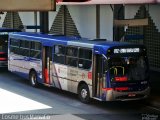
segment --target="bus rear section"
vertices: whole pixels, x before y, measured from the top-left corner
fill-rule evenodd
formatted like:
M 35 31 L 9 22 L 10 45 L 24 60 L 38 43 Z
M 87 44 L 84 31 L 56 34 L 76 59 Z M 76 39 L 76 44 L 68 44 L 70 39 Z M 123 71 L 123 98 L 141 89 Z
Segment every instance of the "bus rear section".
M 114 101 L 121 100 L 119 101 L 132 100 L 136 100 L 143 99 L 148 97 L 150 93 L 149 72 L 148 62 L 146 54 L 146 49 L 142 46 L 138 46 L 132 47 L 117 47 L 109 48 L 106 52 L 106 54 L 98 55 L 96 55 L 95 60 L 95 67 L 99 69 L 95 69 L 95 79 L 93 84 L 94 88 L 94 93 L 93 95 L 100 100 L 105 101 Z
M 8 63 L 8 34 L 12 32 L 21 32 L 21 30 L 12 28 L 0 28 L 0 67 L 7 67 Z
M 0 67 L 7 67 L 7 59 L 8 61 L 7 57 L 8 59 L 7 48 L 7 40 L 3 39 L 0 38 Z

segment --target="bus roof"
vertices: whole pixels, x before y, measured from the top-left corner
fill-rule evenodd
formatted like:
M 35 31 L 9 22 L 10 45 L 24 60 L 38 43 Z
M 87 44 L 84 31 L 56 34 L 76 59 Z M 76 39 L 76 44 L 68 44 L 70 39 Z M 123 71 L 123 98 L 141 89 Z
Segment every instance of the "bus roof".
M 20 32 L 21 30 L 14 28 L 9 28 L 1 27 L 0 30 L 0 32 Z
M 132 43 L 118 42 L 109 41 L 98 39 L 92 40 L 90 39 L 77 37 L 75 36 L 71 37 L 63 36 L 51 35 L 36 33 L 20 32 L 16 32 L 14 33 L 10 33 L 9 36 L 11 38 L 19 39 L 24 40 L 38 41 L 40 42 L 45 46 L 52 46 L 56 44 L 65 45 L 75 46 L 80 47 L 90 48 L 100 52 L 99 54 L 106 53 L 107 50 L 112 47 L 126 47 L 141 46 L 143 45 L 131 44 Z

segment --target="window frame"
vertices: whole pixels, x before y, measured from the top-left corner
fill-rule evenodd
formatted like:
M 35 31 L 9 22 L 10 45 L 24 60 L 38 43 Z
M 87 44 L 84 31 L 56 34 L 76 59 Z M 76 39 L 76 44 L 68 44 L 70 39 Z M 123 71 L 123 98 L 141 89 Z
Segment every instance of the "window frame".
M 67 66 L 76 68 L 84 70 L 90 70 L 92 68 L 93 58 L 93 49 L 92 48 L 88 48 L 75 46 L 71 45 L 73 46 L 68 45 L 70 46 L 66 46 L 61 44 L 55 44 L 53 47 L 52 57 L 53 55 L 52 60 L 53 62 L 59 64 L 66 65 Z M 91 58 L 89 59 L 83 58 L 82 56 L 82 59 L 79 55 L 80 53 L 80 49 L 84 50 L 88 50 L 91 51 Z M 91 64 L 89 68 L 87 69 L 82 67 L 81 69 L 79 66 L 79 62 L 80 60 L 87 61 L 91 62 Z M 67 49 L 70 48 L 76 48 L 77 50 L 77 54 L 76 52 L 77 56 L 74 56 L 74 53 L 72 56 L 67 54 Z M 55 53 L 55 50 L 56 46 L 60 46 L 65 47 L 62 49 L 65 49 L 63 54 L 61 53 Z M 55 59 L 55 55 L 59 55 L 64 57 L 64 63 L 56 62 Z M 67 63 L 67 59 L 76 59 L 76 66 L 75 66 L 68 64 Z
M 29 57 L 32 58 L 37 59 L 42 59 L 42 43 L 38 41 L 31 40 L 30 43 L 30 53 Z M 32 42 L 39 43 L 40 47 L 40 49 L 33 49 L 32 47 L 32 43 L 34 43 Z M 40 55 L 39 58 L 35 57 L 32 57 L 31 54 L 32 51 L 36 52 L 34 51 L 39 52 Z
M 78 69 L 88 70 L 91 70 L 92 69 L 93 59 L 93 49 L 92 48 L 80 47 L 79 46 L 78 52 L 78 67 L 77 65 Z M 91 51 L 91 59 L 82 58 L 79 56 L 80 54 L 80 49 L 83 49 Z M 88 69 L 82 68 L 84 67 L 80 68 L 79 66 L 79 62 L 80 60 L 89 61 L 91 62 L 91 64 L 89 68 Z
M 19 39 L 11 38 L 10 39 L 9 47 L 10 53 L 11 54 L 21 55 L 19 53 L 19 52 L 16 53 L 14 52 L 15 53 L 11 52 L 11 47 L 14 48 L 20 49 L 20 40 Z M 14 40 L 18 41 L 18 45 L 14 45 L 12 44 L 12 40 Z M 19 51 L 19 50 L 18 49 L 18 51 Z
M 66 57 L 65 61 L 66 65 L 71 67 L 78 68 L 78 63 L 79 57 L 78 59 L 79 53 L 79 47 L 78 46 L 74 46 L 70 45 L 66 47 Z M 77 50 L 77 56 L 75 58 L 74 53 L 71 57 L 71 55 L 67 55 L 68 50 L 67 52 L 68 47 L 69 48 L 76 48 Z M 67 58 L 71 59 L 77 59 L 76 62 L 76 66 L 71 65 L 67 64 Z M 75 60 L 73 60 L 73 61 L 74 61 Z
M 52 62 L 59 64 L 66 65 L 66 46 L 61 44 L 56 44 L 51 48 L 53 48 L 52 53 Z M 64 54 L 55 53 L 55 48 L 56 46 L 60 46 L 64 47 Z M 56 62 L 55 59 L 55 55 L 64 57 L 64 63 Z
M 20 39 L 11 38 L 10 41 L 10 52 L 11 54 L 15 54 L 16 53 L 11 52 L 11 47 L 16 48 L 20 49 L 19 50 L 18 54 L 17 52 L 16 55 L 18 55 L 31 58 L 37 59 L 41 59 L 42 57 L 42 43 L 38 41 L 24 39 Z M 41 44 L 40 45 L 40 49 L 32 49 L 31 47 L 31 43 L 33 42 Z M 31 56 L 31 52 L 34 51 L 39 52 L 40 56 L 39 57 L 35 57 Z M 12 39 L 14 40 L 18 40 L 18 46 L 12 45 L 11 43 Z M 27 47 L 22 46 L 21 44 L 22 40 L 23 42 L 26 41 L 24 42 L 29 42 L 29 46 Z M 21 51 L 22 52 L 21 50 L 28 50 L 29 51 L 28 55 L 22 55 Z

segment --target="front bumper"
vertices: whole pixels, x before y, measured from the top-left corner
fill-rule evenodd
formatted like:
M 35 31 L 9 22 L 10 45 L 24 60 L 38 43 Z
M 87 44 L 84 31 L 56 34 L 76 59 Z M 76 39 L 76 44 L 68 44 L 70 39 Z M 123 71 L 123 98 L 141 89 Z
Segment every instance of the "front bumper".
M 6 61 L 0 61 L 0 67 L 7 67 L 8 66 L 8 62 Z
M 102 91 L 102 101 L 122 101 L 137 100 L 144 99 L 148 97 L 150 93 L 150 87 L 147 87 L 145 90 L 141 91 L 127 92 L 119 92 L 114 90 Z

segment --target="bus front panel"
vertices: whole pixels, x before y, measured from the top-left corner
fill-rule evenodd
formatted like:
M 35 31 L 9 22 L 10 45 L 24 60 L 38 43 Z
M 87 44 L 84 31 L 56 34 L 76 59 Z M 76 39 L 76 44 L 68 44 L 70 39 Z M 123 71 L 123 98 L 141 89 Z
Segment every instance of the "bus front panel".
M 105 64 L 107 64 L 105 70 L 104 75 L 105 73 L 105 78 L 106 86 L 103 88 L 102 89 L 101 99 L 105 101 L 124 100 L 134 100 L 146 98 L 149 96 L 150 92 L 149 74 L 149 70 L 147 57 L 144 48 L 122 48 L 124 49 L 118 48 L 119 49 L 108 50 L 113 52 L 111 53 L 105 56 L 107 56 L 107 61 Z

